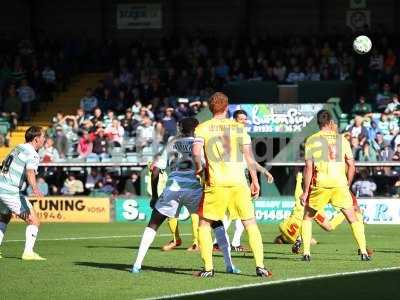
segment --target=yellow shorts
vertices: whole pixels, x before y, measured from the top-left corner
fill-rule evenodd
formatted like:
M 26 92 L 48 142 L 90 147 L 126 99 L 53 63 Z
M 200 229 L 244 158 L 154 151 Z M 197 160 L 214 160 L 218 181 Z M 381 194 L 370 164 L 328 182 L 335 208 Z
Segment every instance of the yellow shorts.
M 317 211 L 321 210 L 329 203 L 337 209 L 350 209 L 353 205 L 353 200 L 350 191 L 348 187 L 324 188 L 316 187 L 312 187 L 311 191 L 307 200 L 307 206 Z
M 241 186 L 229 187 L 205 187 L 203 197 L 199 207 L 199 216 L 211 220 L 218 221 L 223 219 L 228 209 L 228 211 L 231 219 L 236 219 L 247 220 L 252 218 L 255 216 L 254 211 L 254 207 L 251 198 L 251 193 L 249 188 L 246 184 Z
M 287 243 L 294 244 L 301 232 L 302 225 L 304 213 L 304 207 L 295 207 L 293 210 L 291 215 L 279 224 L 279 229 L 281 233 L 283 240 Z M 324 210 L 322 210 L 317 212 L 314 219 L 317 223 L 322 224 L 326 220 L 326 216 Z
M 302 207 L 294 207 L 292 214 L 279 224 L 279 228 L 282 236 L 285 241 L 285 242 L 293 244 L 296 240 L 300 233 L 303 219 L 304 211 L 304 207 L 300 206 Z

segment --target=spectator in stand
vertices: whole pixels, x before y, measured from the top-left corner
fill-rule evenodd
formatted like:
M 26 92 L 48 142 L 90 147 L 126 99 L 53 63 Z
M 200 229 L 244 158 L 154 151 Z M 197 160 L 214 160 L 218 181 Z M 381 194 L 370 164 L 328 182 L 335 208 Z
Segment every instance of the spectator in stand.
M 113 178 L 109 173 L 106 173 L 103 180 L 99 182 L 98 183 L 98 187 L 102 193 L 110 194 L 114 194 L 112 193 L 116 192 L 116 183 Z
M 43 70 L 42 73 L 42 77 L 44 85 L 43 88 L 44 86 L 43 100 L 49 102 L 53 101 L 53 93 L 55 89 L 56 85 L 56 74 L 54 70 L 49 66 L 51 65 L 46 65 Z
M 383 86 L 383 90 L 377 94 L 376 99 L 376 107 L 381 111 L 385 110 L 386 107 L 388 103 L 390 103 L 393 97 L 393 93 L 391 92 L 391 88 L 389 84 L 387 83 L 386 82 Z
M 116 119 L 116 118 L 115 114 L 113 110 L 109 109 L 107 112 L 107 114 L 103 119 L 104 126 L 107 128 L 107 127 L 111 125 L 114 119 Z
M 104 128 L 100 127 L 101 128 L 97 128 L 93 142 L 93 148 L 92 152 L 96 154 L 101 157 L 107 156 L 108 143 L 107 138 L 104 132 Z
M 93 97 L 93 92 L 91 88 L 88 88 L 86 91 L 86 96 L 81 99 L 80 106 L 85 112 L 88 115 L 90 115 L 98 105 L 98 101 L 96 97 L 94 95 Z
M 320 81 L 321 77 L 319 71 L 318 73 L 317 69 L 315 65 L 312 65 L 310 69 L 307 71 L 305 76 L 306 76 L 305 80 L 318 81 Z
M 394 94 L 390 103 L 389 102 L 385 110 L 386 115 L 387 114 L 395 113 L 397 116 L 400 112 L 400 103 L 398 97 L 398 95 Z
M 44 196 L 50 195 L 49 194 L 49 189 L 48 185 L 43 177 L 37 177 L 37 184 L 38 188 L 42 194 Z M 31 186 L 29 185 L 27 189 L 27 195 L 30 197 L 34 196 L 33 195 L 33 190 Z
M 21 82 L 21 85 L 17 90 L 20 100 L 21 98 L 22 106 L 22 111 L 21 116 L 22 120 L 27 121 L 31 120 L 31 106 L 33 101 L 35 101 L 36 97 L 35 91 L 28 85 L 28 81 L 24 78 Z
M 79 158 L 86 158 L 88 155 L 92 153 L 93 145 L 93 144 L 90 139 L 90 137 L 87 131 L 84 130 L 81 134 L 81 137 L 80 137 L 77 150 L 79 155 Z
M 382 161 L 392 161 L 392 160 L 394 153 L 393 149 L 391 148 L 389 144 L 385 144 L 383 149 L 380 151 L 379 156 L 379 160 Z
M 54 146 L 54 141 L 52 138 L 48 137 L 44 146 L 39 151 L 39 153 L 40 161 L 46 163 L 59 161 L 60 157 L 58 150 Z
M 370 146 L 370 144 L 367 140 L 362 147 L 361 151 L 359 153 L 359 161 L 378 161 L 378 155 L 374 148 Z
M 275 67 L 273 68 L 273 72 L 276 77 L 277 77 L 278 81 L 278 82 L 282 83 L 285 81 L 286 77 L 286 73 L 287 71 L 286 66 L 283 65 L 282 61 L 278 60 L 276 63 Z
M 93 124 L 97 124 L 99 122 L 103 122 L 104 117 L 103 116 L 102 110 L 98 107 L 97 106 L 94 110 L 93 116 L 90 119 Z
M 376 138 L 376 136 L 379 130 L 378 131 L 377 123 L 375 121 L 371 121 L 370 126 L 368 129 L 368 138 L 370 141 L 374 141 Z
M 393 68 L 396 66 L 396 62 L 397 60 L 396 56 L 391 48 L 388 48 L 386 56 L 384 62 L 384 67 L 388 67 Z
M 64 195 L 70 195 L 70 196 L 82 194 L 84 191 L 84 189 L 82 181 L 76 178 L 74 174 L 69 174 L 67 179 L 65 180 L 63 188 L 61 189 L 61 193 Z
M 108 137 L 115 147 L 121 147 L 123 143 L 124 133 L 125 135 L 124 129 L 121 125 L 121 123 L 118 119 L 114 119 L 110 125 L 109 124 L 105 130 L 105 133 Z
M 139 152 L 143 150 L 146 146 L 147 147 L 151 146 L 154 140 L 154 137 L 155 129 L 152 123 L 152 122 L 148 116 L 144 116 L 142 123 L 137 129 L 137 133 L 136 137 L 137 147 L 136 147 Z
M 124 188 L 124 195 L 129 196 L 135 196 L 139 194 L 138 192 L 139 184 L 140 184 L 138 179 L 140 178 L 136 172 L 133 172 L 130 177 L 126 180 Z
M 356 115 L 365 116 L 363 115 L 368 114 L 372 112 L 372 109 L 371 104 L 367 103 L 366 100 L 365 95 L 364 97 L 363 95 L 359 97 L 359 102 L 354 105 L 352 111 L 353 118 Z
M 360 172 L 360 178 L 356 180 L 353 184 L 351 188 L 356 197 L 373 197 L 375 192 L 377 188 L 377 185 L 369 178 L 368 174 L 368 170 L 364 169 L 363 168 Z
M 77 113 L 75 117 L 77 123 L 79 127 L 82 127 L 85 121 L 86 121 L 85 114 L 84 110 L 82 108 L 78 108 L 77 111 Z
M 98 182 L 102 180 L 102 177 L 95 168 L 92 168 L 90 173 L 87 177 L 86 179 L 85 188 L 88 190 L 93 190 Z
M 361 149 L 359 141 L 360 140 L 356 137 L 351 137 L 351 145 L 353 156 L 355 160 L 359 160 L 359 156 L 360 156 Z
M 125 133 L 128 137 L 132 137 L 136 135 L 136 130 L 140 123 L 139 122 L 139 121 L 133 118 L 133 114 L 131 109 L 129 107 L 126 111 L 124 119 L 122 119 L 121 124 L 124 129 Z
M 368 131 L 366 127 L 364 126 L 363 125 L 363 118 L 360 116 L 356 116 L 354 119 L 354 123 L 353 125 L 349 127 L 348 131 L 349 131 L 352 137 L 357 137 L 360 142 L 361 147 L 367 139 L 368 137 Z
M 305 74 L 301 71 L 299 66 L 296 65 L 293 69 L 293 71 L 288 73 L 287 81 L 288 83 L 292 83 L 296 84 L 300 81 L 304 81 L 306 79 Z
M 384 140 L 386 143 L 390 143 L 399 130 L 398 121 L 392 114 L 387 113 L 383 112 L 380 116 L 379 120 L 376 120 L 378 129 L 383 135 Z
M 6 112 L 5 116 L 9 118 L 13 129 L 16 128 L 18 119 L 21 115 L 21 100 L 17 93 L 16 88 L 15 90 L 15 85 L 10 85 L 7 91 L 7 94 L 3 103 L 3 110 L 5 114 Z
M 63 129 L 61 125 L 57 125 L 55 129 L 56 129 L 55 134 L 54 141 L 55 139 L 55 148 L 57 149 L 60 158 L 65 158 L 68 150 L 68 140 L 66 136 L 63 131 Z
M 166 142 L 168 141 L 169 137 L 174 136 L 177 134 L 177 121 L 173 113 L 175 113 L 174 112 L 173 108 L 166 108 L 165 111 L 165 115 L 162 120 L 162 124 L 165 132 L 164 134 L 163 141 Z
M 372 146 L 377 153 L 379 153 L 383 148 L 384 150 L 385 143 L 383 138 L 383 134 L 380 132 L 379 131 L 376 135 L 376 136 L 375 140 L 372 140 Z
M 397 150 L 393 153 L 392 160 L 395 161 L 400 161 L 400 144 L 397 144 L 395 149 Z

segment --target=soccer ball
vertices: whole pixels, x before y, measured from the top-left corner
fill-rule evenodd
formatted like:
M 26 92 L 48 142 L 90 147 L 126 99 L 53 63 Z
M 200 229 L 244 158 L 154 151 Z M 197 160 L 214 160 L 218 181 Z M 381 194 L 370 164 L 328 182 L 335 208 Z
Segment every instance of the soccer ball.
M 353 48 L 356 53 L 360 54 L 364 54 L 368 53 L 371 49 L 372 47 L 372 43 L 369 37 L 365 36 L 366 35 L 362 35 L 355 38 L 355 40 L 353 42 Z

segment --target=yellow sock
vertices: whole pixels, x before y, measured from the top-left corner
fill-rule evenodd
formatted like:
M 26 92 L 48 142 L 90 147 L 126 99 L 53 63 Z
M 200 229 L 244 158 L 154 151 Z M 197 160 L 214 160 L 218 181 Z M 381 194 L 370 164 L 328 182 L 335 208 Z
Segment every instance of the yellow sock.
M 343 213 L 340 212 L 336 214 L 330 222 L 332 228 L 334 231 L 337 227 L 338 226 L 345 220 L 345 217 Z
M 172 234 L 173 234 L 173 238 L 174 242 L 181 239 L 180 237 L 178 223 L 178 219 L 176 218 L 169 218 L 168 221 L 168 225 Z
M 258 267 L 264 268 L 264 255 L 262 238 L 258 227 L 256 224 L 252 224 L 247 227 L 246 230 L 248 234 L 249 243 L 250 247 L 252 250 L 256 265 Z
M 361 252 L 361 253 L 365 254 L 367 253 L 366 248 L 366 240 L 364 230 L 364 225 L 361 221 L 357 221 L 349 225 L 353 228 L 352 229 L 353 235 L 356 241 Z
M 310 220 L 303 220 L 302 225 L 301 233 L 303 244 L 303 254 L 306 255 L 310 255 L 310 247 L 312 235 L 312 221 Z
M 200 226 L 198 232 L 199 244 L 201 256 L 203 260 L 204 264 L 204 267 L 206 271 L 210 271 L 213 269 L 213 265 L 212 256 L 213 246 L 211 232 L 211 227 L 209 226 Z
M 191 214 L 192 228 L 193 241 L 193 245 L 198 245 L 198 236 L 199 222 L 199 218 L 198 214 Z

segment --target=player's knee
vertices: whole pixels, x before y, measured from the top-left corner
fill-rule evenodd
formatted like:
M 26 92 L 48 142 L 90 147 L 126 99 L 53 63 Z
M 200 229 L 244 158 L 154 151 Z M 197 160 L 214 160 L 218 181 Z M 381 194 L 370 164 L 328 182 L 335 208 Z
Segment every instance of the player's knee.
M 0 214 L 0 222 L 2 222 L 6 224 L 8 224 L 10 222 L 12 214 L 11 216 L 11 212 L 10 214 Z
M 256 223 L 256 219 L 254 218 L 253 218 L 246 220 L 242 220 L 242 222 L 243 226 L 247 229 L 250 226 L 258 224 Z

